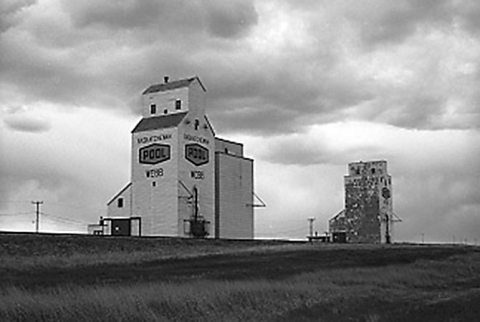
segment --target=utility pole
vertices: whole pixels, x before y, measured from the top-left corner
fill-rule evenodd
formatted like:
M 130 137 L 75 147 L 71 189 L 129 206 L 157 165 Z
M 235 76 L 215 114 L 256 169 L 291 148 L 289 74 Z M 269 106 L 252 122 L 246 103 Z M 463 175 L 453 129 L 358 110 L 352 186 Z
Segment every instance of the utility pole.
M 309 235 L 310 237 L 313 236 L 313 222 L 317 219 L 312 217 L 310 218 L 308 218 L 309 224 Z
M 36 205 L 36 231 L 37 235 L 39 231 L 39 221 L 40 209 L 40 205 L 43 204 L 43 201 L 31 201 L 33 202 L 31 203 Z

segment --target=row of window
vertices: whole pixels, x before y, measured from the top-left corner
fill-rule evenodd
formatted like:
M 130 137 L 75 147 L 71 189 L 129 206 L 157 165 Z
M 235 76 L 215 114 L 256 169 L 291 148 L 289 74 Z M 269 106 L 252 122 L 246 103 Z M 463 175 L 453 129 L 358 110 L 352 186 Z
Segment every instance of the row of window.
M 175 109 L 177 110 L 181 110 L 182 106 L 182 101 L 179 99 L 178 98 L 175 102 Z M 151 104 L 150 107 L 150 113 L 153 115 L 157 113 L 157 108 L 156 104 Z M 168 109 L 164 109 L 164 114 L 166 114 L 168 113 Z
M 360 168 L 356 168 L 356 169 L 352 167 L 351 170 L 355 172 L 356 175 L 360 175 L 361 174 L 361 170 Z M 371 168 L 371 174 L 375 174 L 376 173 L 376 169 L 375 168 Z M 378 171 L 381 175 L 383 173 L 382 169 L 378 169 Z

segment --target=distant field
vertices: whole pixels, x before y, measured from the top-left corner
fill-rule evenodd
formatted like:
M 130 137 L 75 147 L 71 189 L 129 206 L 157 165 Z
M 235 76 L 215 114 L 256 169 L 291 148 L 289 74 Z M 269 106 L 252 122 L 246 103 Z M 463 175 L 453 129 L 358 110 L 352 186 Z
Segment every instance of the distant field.
M 0 234 L 0 321 L 271 321 L 480 321 L 480 249 L 472 246 L 452 245 L 344 245 L 295 243 L 276 241 L 231 241 L 154 238 L 123 238 L 63 235 L 5 234 Z
M 275 241 L 239 241 L 199 240 L 176 238 L 125 237 L 73 235 L 39 234 L 41 235 L 29 234 L 0 233 L 0 255 L 2 259 L 1 268 L 28 269 L 32 267 L 37 269 L 42 267 L 55 268 L 98 265 L 105 264 L 121 264 L 147 262 L 154 260 L 177 258 L 196 257 L 211 254 L 220 254 L 250 251 L 261 251 L 265 249 L 282 247 L 299 244 Z

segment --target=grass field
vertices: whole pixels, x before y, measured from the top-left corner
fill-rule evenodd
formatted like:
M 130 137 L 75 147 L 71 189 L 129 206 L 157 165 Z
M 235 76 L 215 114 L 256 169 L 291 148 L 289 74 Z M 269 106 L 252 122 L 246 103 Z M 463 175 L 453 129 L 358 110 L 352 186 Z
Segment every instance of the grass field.
M 0 234 L 0 321 L 410 321 L 480 321 L 480 249 L 472 246 L 454 245 L 346 245 L 294 243 L 276 241 L 231 241 L 154 238 L 113 238 L 109 237 L 12 234 Z

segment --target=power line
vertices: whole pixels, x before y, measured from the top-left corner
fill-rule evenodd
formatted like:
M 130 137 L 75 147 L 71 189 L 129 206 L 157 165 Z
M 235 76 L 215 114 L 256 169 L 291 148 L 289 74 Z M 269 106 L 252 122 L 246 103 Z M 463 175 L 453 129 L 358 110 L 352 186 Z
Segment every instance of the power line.
M 48 225 L 53 225 L 58 228 L 55 229 L 65 230 L 84 231 L 85 231 L 86 227 L 86 225 L 81 223 L 72 222 L 67 220 L 61 219 L 58 217 L 49 216 L 45 216 L 44 219 L 50 224 Z
M 60 216 L 51 214 L 49 213 L 42 212 L 42 215 L 55 219 L 71 223 L 76 224 L 83 225 L 90 224 L 90 222 L 76 220 Z
M 98 210 L 103 209 L 103 206 L 94 207 L 90 206 L 84 206 L 74 205 L 63 203 L 50 201 L 46 200 L 43 201 L 47 203 L 50 205 L 56 205 L 61 207 L 65 207 L 75 209 L 82 210 L 89 209 L 94 210 Z M 24 200 L 7 200 L 3 202 L 6 203 L 29 203 L 32 201 Z
M 28 212 L 22 212 L 6 214 L 7 213 L 0 213 L 0 217 L 11 217 L 16 216 L 29 215 L 33 213 L 32 211 Z
M 53 224 L 65 226 L 71 227 L 75 227 L 77 229 L 81 227 L 81 228 L 85 228 L 86 225 L 84 224 L 76 223 L 58 219 L 56 218 L 47 217 L 43 218 L 45 219 L 52 222 Z
M 81 223 L 72 222 L 65 220 L 61 220 L 61 219 L 45 217 L 45 219 L 49 220 L 49 221 L 64 225 L 71 226 L 80 227 L 84 228 L 88 225 Z
M 26 200 L 6 200 L 2 202 L 6 203 L 30 203 L 30 201 Z
M 63 203 L 55 202 L 51 202 L 49 201 L 48 203 L 53 205 L 57 205 L 63 207 L 71 208 L 81 210 L 89 209 L 96 210 L 102 209 L 104 208 L 99 206 L 99 207 L 81 206 L 70 205 Z

